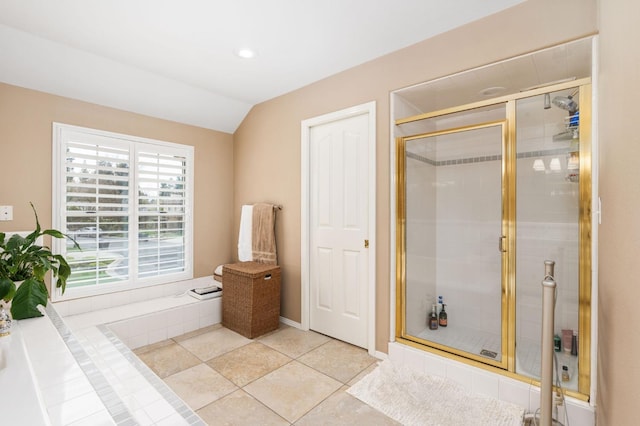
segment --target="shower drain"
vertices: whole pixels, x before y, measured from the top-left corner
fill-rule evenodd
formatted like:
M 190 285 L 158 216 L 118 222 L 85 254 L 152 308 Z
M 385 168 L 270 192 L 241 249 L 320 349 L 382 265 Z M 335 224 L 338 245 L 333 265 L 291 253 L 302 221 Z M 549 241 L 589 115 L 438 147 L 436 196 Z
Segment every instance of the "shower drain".
M 480 352 L 481 355 L 495 359 L 497 357 L 497 353 L 495 352 L 484 349 L 483 348 Z

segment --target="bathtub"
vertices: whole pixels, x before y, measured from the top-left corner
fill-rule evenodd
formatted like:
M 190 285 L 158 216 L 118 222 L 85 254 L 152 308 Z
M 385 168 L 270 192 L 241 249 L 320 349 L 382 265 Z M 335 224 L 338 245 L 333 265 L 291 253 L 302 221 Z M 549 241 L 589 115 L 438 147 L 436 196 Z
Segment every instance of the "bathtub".
M 0 389 L 4 389 L 1 406 L 9 408 L 2 411 L 2 424 L 55 425 L 70 425 L 80 421 L 86 424 L 117 424 L 123 422 L 181 424 L 203 426 L 204 422 L 174 394 L 172 390 L 132 353 L 131 349 L 153 343 L 221 322 L 221 298 L 202 300 L 194 299 L 185 292 L 189 289 L 213 284 L 213 277 L 205 277 L 171 284 L 164 289 L 168 294 L 158 297 L 94 310 L 90 307 L 105 301 L 91 300 L 49 303 L 44 317 L 14 322 L 11 335 L 0 339 Z M 76 314 L 78 309 L 89 306 L 89 310 Z

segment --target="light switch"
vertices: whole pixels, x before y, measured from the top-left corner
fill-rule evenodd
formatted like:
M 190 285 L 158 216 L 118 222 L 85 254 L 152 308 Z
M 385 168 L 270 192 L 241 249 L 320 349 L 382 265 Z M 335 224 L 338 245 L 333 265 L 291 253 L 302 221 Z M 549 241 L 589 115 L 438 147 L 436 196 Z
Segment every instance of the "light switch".
M 9 221 L 13 220 L 13 206 L 0 206 L 0 221 Z

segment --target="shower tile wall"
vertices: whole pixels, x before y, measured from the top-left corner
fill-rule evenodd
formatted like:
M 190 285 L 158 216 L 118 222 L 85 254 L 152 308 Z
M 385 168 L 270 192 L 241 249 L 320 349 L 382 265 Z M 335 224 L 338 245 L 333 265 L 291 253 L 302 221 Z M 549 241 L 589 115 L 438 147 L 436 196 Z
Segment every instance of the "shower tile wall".
M 545 171 L 535 171 L 532 166 L 534 159 L 518 159 L 519 180 L 518 189 L 519 197 L 517 231 L 518 236 L 517 255 L 517 289 L 518 337 L 539 342 L 541 337 L 541 282 L 544 277 L 544 260 L 552 260 L 556 261 L 555 274 L 558 289 L 555 316 L 555 332 L 559 334 L 562 329 L 578 330 L 578 271 L 579 263 L 578 240 L 578 183 L 565 182 L 562 172 L 548 173 L 544 176 L 532 176 L 528 180 L 526 175 L 545 174 Z M 547 164 L 556 156 L 539 157 Z
M 519 338 L 539 343 L 541 336 L 541 282 L 544 277 L 544 260 L 555 260 L 555 277 L 558 288 L 555 316 L 555 332 L 559 334 L 562 329 L 578 330 L 578 283 L 579 261 L 578 227 L 579 211 L 579 184 L 566 179 L 568 168 L 567 158 L 571 141 L 554 141 L 552 137 L 566 130 L 565 123 L 567 112 L 557 108 L 543 109 L 542 95 L 518 101 L 517 150 L 518 154 L 517 171 L 517 273 L 516 278 L 517 296 L 517 334 Z
M 501 203 L 500 194 L 500 161 L 498 157 L 487 160 L 449 165 L 435 165 L 408 157 L 406 166 L 407 182 L 407 204 L 406 208 L 407 232 L 406 239 L 407 273 L 406 321 L 408 334 L 419 335 L 427 326 L 427 316 L 439 295 L 444 296 L 452 326 L 462 327 L 487 333 L 499 333 L 501 316 L 501 265 L 497 245 L 500 228 Z
M 437 294 L 444 296 L 448 314 L 452 326 L 460 326 L 485 333 L 499 333 L 501 317 L 501 259 L 497 245 L 501 230 L 501 186 L 500 161 L 496 159 L 474 163 L 437 166 L 437 185 L 438 189 L 436 198 L 438 225 L 436 240 L 438 256 L 436 267 Z M 474 152 L 467 152 L 468 157 L 474 157 Z
M 407 271 L 406 283 L 407 293 L 406 301 L 407 305 L 406 314 L 407 332 L 416 335 L 427 327 L 427 315 L 437 296 L 436 291 L 435 260 L 436 254 L 435 215 L 435 206 L 432 201 L 435 197 L 435 173 L 436 167 L 424 161 L 412 158 L 407 158 L 406 165 L 407 198 L 406 213 L 407 231 L 406 240 L 406 248 L 407 264 L 412 266 Z
M 555 260 L 555 279 L 557 283 L 557 295 L 555 313 L 555 333 L 561 335 L 561 329 L 578 330 L 579 244 L 579 183 L 567 181 L 568 167 L 568 154 L 572 144 L 571 140 L 554 140 L 554 136 L 566 130 L 567 112 L 557 108 L 543 109 L 542 95 L 518 101 L 517 146 L 517 208 L 516 297 L 517 373 L 538 377 L 540 373 L 539 359 L 531 355 L 539 353 L 542 323 L 542 291 L 541 282 L 544 278 L 544 260 Z M 577 357 L 562 353 L 562 364 L 567 364 L 572 372 L 577 368 Z M 567 387 L 577 389 L 574 380 Z
M 450 323 L 448 332 L 454 332 L 457 326 L 487 337 L 487 342 L 500 333 L 501 317 L 501 257 L 498 250 L 498 238 L 501 234 L 501 165 L 500 144 L 494 145 L 491 138 L 448 139 L 439 146 L 439 139 L 429 137 L 409 141 L 407 145 L 406 178 L 406 244 L 407 302 L 406 317 L 408 334 L 439 342 L 439 336 L 427 330 L 427 316 L 438 295 L 444 296 Z M 554 140 L 553 136 L 565 131 L 567 112 L 556 108 L 544 110 L 540 97 L 518 101 L 517 121 L 516 296 L 516 327 L 518 372 L 536 377 L 539 373 L 539 361 L 525 352 L 538 353 L 541 336 L 541 283 L 544 273 L 544 261 L 548 259 L 556 262 L 555 276 L 558 283 L 555 332 L 560 335 L 562 329 L 578 330 L 578 217 L 579 185 L 566 179 L 568 171 L 568 153 L 573 144 L 571 140 Z

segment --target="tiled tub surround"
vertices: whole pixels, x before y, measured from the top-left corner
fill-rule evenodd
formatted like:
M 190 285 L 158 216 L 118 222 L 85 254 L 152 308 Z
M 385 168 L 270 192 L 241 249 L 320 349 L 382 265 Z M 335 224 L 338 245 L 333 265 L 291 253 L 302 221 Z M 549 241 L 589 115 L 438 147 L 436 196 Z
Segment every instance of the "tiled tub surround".
M 221 322 L 221 299 L 217 298 L 205 300 L 198 300 L 185 293 L 190 289 L 214 284 L 212 276 L 182 282 L 182 288 L 167 296 L 90 312 L 68 316 L 61 314 L 70 328 L 75 331 L 89 326 L 108 324 L 110 329 L 131 349 L 154 343 Z
M 403 365 L 416 371 L 436 376 L 450 378 L 465 387 L 467 391 L 495 398 L 520 405 L 533 414 L 540 406 L 540 388 L 499 374 L 495 374 L 473 366 L 437 355 L 396 342 L 390 342 L 389 347 L 389 359 L 394 362 Z M 595 408 L 588 403 L 567 396 L 565 407 L 559 410 L 567 409 L 570 425 L 595 426 Z
M 9 338 L 12 354 L 7 359 L 12 365 L 3 365 L 0 375 L 5 380 L 8 371 L 21 374 L 20 383 L 27 386 L 25 393 L 20 395 L 12 410 L 3 412 L 3 421 L 12 420 L 7 424 L 52 425 L 204 425 L 201 419 L 188 407 L 147 367 L 139 360 L 123 342 L 138 347 L 221 322 L 221 298 L 200 301 L 187 295 L 186 289 L 205 286 L 210 277 L 178 283 L 185 289 L 168 296 L 61 318 L 57 311 L 59 304 L 48 304 L 45 317 L 18 321 L 15 334 Z M 25 347 L 21 364 L 16 362 L 15 348 Z M 34 417 L 25 424 L 25 414 L 20 403 L 29 405 L 29 415 Z M 41 410 L 36 410 L 36 401 L 40 401 Z M 8 344 L 3 341 L 3 353 Z M 28 387 L 31 378 L 33 385 Z
M 86 313 L 93 313 L 111 308 L 122 308 L 127 309 L 128 306 L 137 302 L 141 302 L 153 300 L 167 300 L 166 305 L 170 307 L 175 305 L 168 301 L 184 294 L 190 289 L 209 286 L 216 284 L 212 276 L 204 276 L 206 277 L 197 278 L 141 288 L 97 296 L 86 297 L 78 299 L 57 301 L 53 303 L 58 313 L 63 317 L 75 316 Z
M 30 345 L 35 344 L 44 337 L 53 339 L 46 342 L 47 348 L 47 353 L 60 353 L 64 356 L 66 347 L 59 339 L 59 335 L 51 328 L 40 333 L 33 326 L 33 320 L 25 320 L 13 324 L 11 336 L 0 337 L 0 388 L 3 392 L 1 407 L 3 407 L 2 421 L 12 424 L 45 425 L 50 424 L 44 408 L 45 403 L 34 376 L 34 364 L 38 361 L 36 351 L 29 357 L 25 337 Z M 44 326 L 52 326 L 46 320 Z M 46 386 L 45 380 L 40 383 Z

